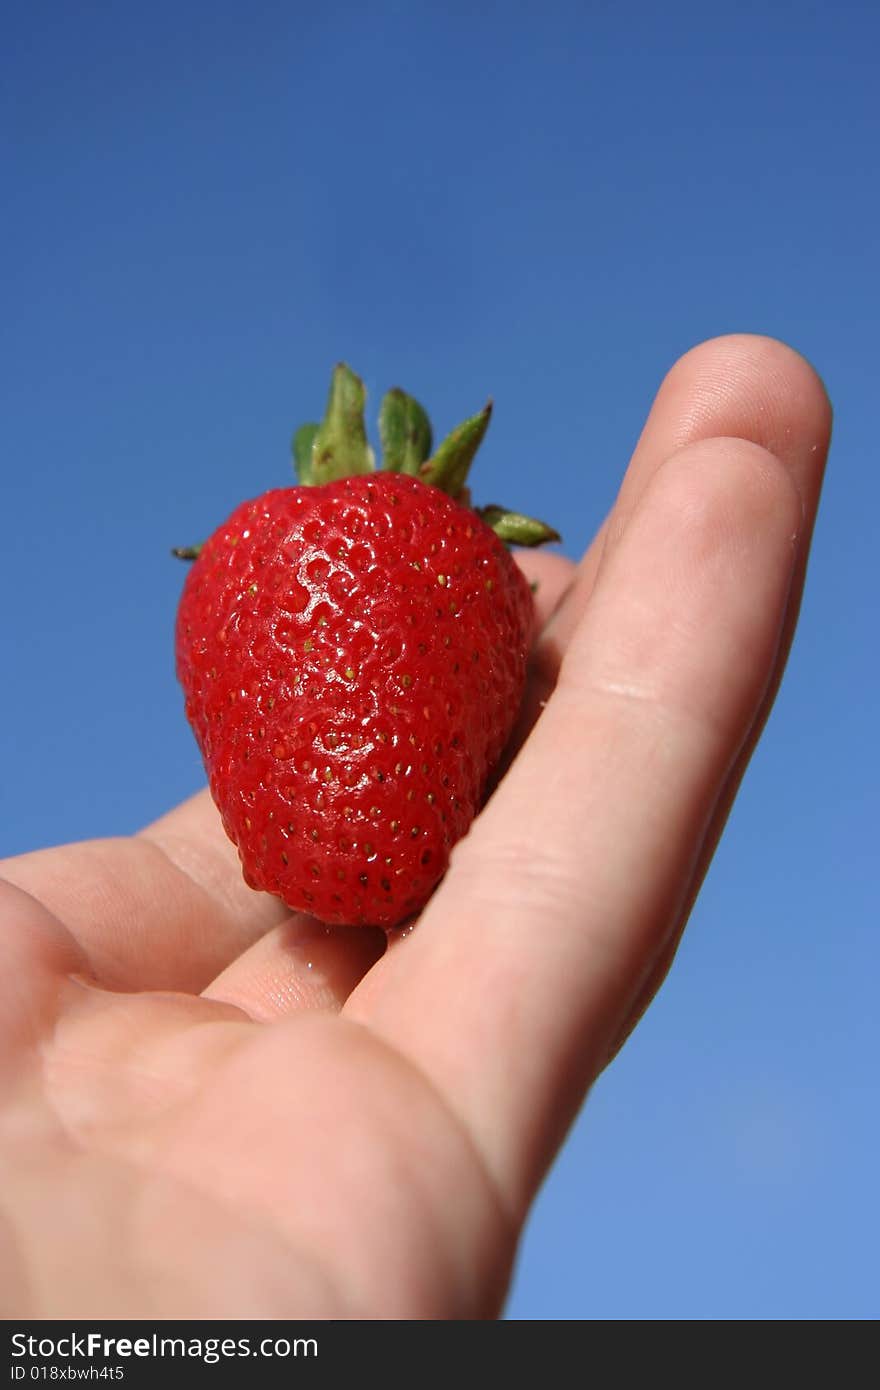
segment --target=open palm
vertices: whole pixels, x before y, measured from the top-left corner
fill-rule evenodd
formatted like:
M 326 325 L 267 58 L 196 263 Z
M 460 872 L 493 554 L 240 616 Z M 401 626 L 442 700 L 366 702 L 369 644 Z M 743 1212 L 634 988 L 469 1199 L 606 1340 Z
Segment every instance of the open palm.
M 3 1311 L 6 1317 L 492 1317 L 500 1310 L 526 1208 L 586 1090 L 640 1015 L 663 977 L 777 686 L 794 629 L 830 428 L 828 401 L 812 369 L 788 348 L 767 339 L 740 337 L 711 341 L 681 359 L 662 386 L 610 516 L 579 566 L 549 555 L 523 560 L 538 580 L 541 623 L 516 755 L 414 929 L 387 939 L 375 930 L 325 928 L 246 888 L 213 806 L 203 792 L 137 836 L 41 851 L 4 863 L 0 899 L 5 966 L 0 991 Z

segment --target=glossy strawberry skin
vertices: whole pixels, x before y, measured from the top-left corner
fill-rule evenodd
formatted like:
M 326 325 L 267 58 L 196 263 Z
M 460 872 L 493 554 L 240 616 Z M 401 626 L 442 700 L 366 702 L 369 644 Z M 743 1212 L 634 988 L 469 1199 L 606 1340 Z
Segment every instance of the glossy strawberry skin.
M 447 868 L 450 852 L 479 809 L 488 778 L 510 734 L 522 697 L 533 617 L 532 593 L 506 548 L 473 511 L 413 477 L 378 472 L 317 486 L 274 490 L 240 506 L 205 544 L 187 576 L 177 619 L 177 668 L 191 721 L 227 833 L 238 848 L 246 881 L 329 923 L 395 926 L 421 908 Z

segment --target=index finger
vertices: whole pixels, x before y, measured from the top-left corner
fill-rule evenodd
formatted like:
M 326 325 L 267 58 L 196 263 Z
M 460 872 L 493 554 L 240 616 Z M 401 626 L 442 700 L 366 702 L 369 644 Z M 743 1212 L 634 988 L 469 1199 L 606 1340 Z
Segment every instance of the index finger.
M 801 460 L 814 485 L 802 491 L 791 467 L 760 445 L 741 439 L 707 439 L 675 451 L 648 479 L 617 542 L 605 559 L 572 636 L 556 691 L 512 770 L 453 858 L 452 870 L 413 934 L 374 968 L 349 1001 L 348 1011 L 406 1053 L 433 1080 L 471 1132 L 509 1205 L 520 1213 L 678 921 L 726 780 L 759 714 L 775 665 L 787 614 L 795 606 L 825 448 Z M 804 437 L 802 412 L 817 416 L 826 397 L 817 377 L 805 397 L 800 367 L 788 396 L 789 431 Z

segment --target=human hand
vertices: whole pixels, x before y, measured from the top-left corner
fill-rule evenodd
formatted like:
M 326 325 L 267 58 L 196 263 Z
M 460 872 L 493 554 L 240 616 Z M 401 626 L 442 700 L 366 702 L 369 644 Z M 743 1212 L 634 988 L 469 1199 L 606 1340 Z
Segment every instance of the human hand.
M 3 1313 L 8 1317 L 447 1318 L 495 1316 L 502 1304 L 519 1231 L 530 1201 L 584 1094 L 651 999 L 666 970 L 781 676 L 796 618 L 830 430 L 830 410 L 820 381 L 801 358 L 772 340 L 742 337 L 710 341 L 680 360 L 661 388 L 612 511 L 579 567 L 549 554 L 522 557 L 539 584 L 540 629 L 515 761 L 452 858 L 452 866 L 413 931 L 386 938 L 377 930 L 324 928 L 249 890 L 205 792 L 134 837 L 44 850 L 5 862 L 0 894 L 6 964 L 0 998 Z

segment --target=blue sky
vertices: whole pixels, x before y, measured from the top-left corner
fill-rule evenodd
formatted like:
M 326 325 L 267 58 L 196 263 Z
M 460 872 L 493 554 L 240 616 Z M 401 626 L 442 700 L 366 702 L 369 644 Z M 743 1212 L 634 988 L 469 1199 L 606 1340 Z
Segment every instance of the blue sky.
M 181 578 L 167 547 L 202 536 L 242 498 L 287 481 L 289 432 L 322 406 L 330 364 L 342 356 L 364 374 L 374 407 L 386 386 L 399 382 L 427 403 L 441 431 L 493 396 L 497 407 L 480 465 L 484 493 L 561 522 L 567 554 L 579 555 L 611 501 L 655 388 L 674 359 L 703 337 L 738 330 L 776 334 L 807 354 L 824 376 L 837 411 L 831 463 L 799 631 L 786 680 L 669 982 L 635 1037 L 595 1089 L 534 1209 L 507 1313 L 514 1318 L 868 1317 L 877 1315 L 877 846 L 877 460 L 873 436 L 880 311 L 877 270 L 880 13 L 873 4 L 673 5 L 589 3 L 429 4 L 155 3 L 149 7 L 54 1 L 7 11 L 3 49 L 3 475 L 4 709 L 0 852 L 135 828 L 203 782 L 173 674 L 172 624 Z

